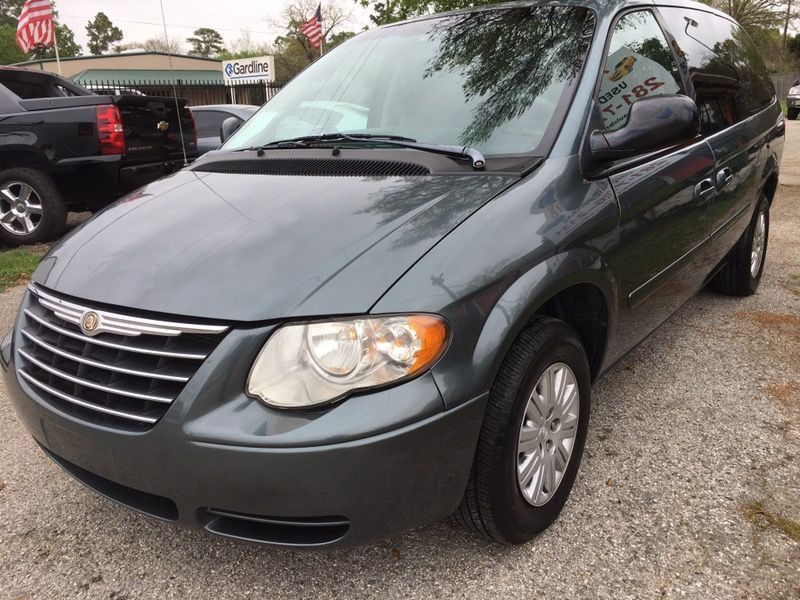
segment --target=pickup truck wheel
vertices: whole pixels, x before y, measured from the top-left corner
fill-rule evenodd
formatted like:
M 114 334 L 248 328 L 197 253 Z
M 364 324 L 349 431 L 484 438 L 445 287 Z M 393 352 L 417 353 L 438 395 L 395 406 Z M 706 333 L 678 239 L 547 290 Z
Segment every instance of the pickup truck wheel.
M 787 118 L 790 120 L 796 120 L 798 116 L 798 109 L 794 108 L 787 108 Z
M 455 515 L 456 520 L 466 527 L 494 541 L 513 544 L 525 542 L 554 522 L 563 507 L 572 487 L 581 459 L 589 421 L 591 387 L 589 366 L 585 352 L 575 331 L 564 322 L 547 317 L 536 317 L 517 339 L 508 353 L 492 387 L 465 496 Z
M 67 210 L 53 181 L 46 173 L 34 169 L 24 168 L 15 168 L 3 171 L 0 175 L 0 240 L 10 245 L 31 244 L 48 240 L 59 235 L 66 224 Z
M 769 201 L 763 194 L 759 200 L 758 204 L 750 225 L 730 253 L 725 265 L 715 278 L 713 282 L 713 288 L 720 293 L 735 296 L 745 296 L 752 295 L 758 287 L 763 271 L 767 250 L 769 231 Z

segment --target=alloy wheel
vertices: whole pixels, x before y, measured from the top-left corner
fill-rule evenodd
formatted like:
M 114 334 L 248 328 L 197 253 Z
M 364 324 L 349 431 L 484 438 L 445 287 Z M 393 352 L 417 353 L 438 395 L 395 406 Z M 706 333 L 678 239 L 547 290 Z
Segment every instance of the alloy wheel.
M 17 235 L 28 235 L 37 229 L 41 223 L 43 211 L 41 199 L 37 192 L 29 184 L 19 181 L 11 181 L 0 186 L 0 226 L 11 233 Z
M 763 261 L 766 243 L 766 215 L 762 210 L 757 217 L 753 237 L 751 251 L 751 262 L 750 269 L 752 279 L 757 277 Z
M 576 377 L 568 364 L 558 363 L 548 367 L 538 380 L 529 397 L 520 429 L 517 448 L 517 480 L 520 491 L 527 502 L 534 506 L 543 506 L 552 499 L 567 469 L 575 443 L 579 423 L 580 395 Z

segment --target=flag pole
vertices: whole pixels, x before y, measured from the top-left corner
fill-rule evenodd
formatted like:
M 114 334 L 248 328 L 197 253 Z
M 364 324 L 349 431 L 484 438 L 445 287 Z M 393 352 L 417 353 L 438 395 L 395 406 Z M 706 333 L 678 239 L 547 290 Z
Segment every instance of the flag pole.
M 56 59 L 58 72 L 60 76 L 63 76 L 60 61 L 57 36 L 57 29 L 56 25 L 55 18 L 53 18 L 52 25 L 53 27 L 54 45 Z M 55 11 L 54 2 L 52 2 L 52 9 L 54 13 Z
M 319 24 L 321 37 L 320 38 L 320 59 L 324 53 L 323 47 L 324 48 L 324 32 L 322 16 L 321 2 L 318 9 L 319 13 Z

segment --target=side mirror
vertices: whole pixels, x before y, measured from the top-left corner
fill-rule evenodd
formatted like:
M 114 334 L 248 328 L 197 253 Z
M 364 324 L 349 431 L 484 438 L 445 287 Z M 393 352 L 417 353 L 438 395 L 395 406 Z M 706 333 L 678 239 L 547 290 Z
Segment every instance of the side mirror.
M 239 128 L 243 122 L 243 121 L 236 117 L 231 116 L 223 121 L 220 129 L 220 133 L 221 143 L 223 143 L 235 133 Z
M 632 103 L 627 122 L 623 127 L 617 130 L 593 131 L 589 141 L 592 157 L 601 163 L 649 153 L 691 140 L 700 134 L 700 122 L 698 108 L 691 98 L 681 95 L 658 95 L 643 98 Z
M 796 79 L 793 84 L 793 86 L 800 86 L 800 79 Z

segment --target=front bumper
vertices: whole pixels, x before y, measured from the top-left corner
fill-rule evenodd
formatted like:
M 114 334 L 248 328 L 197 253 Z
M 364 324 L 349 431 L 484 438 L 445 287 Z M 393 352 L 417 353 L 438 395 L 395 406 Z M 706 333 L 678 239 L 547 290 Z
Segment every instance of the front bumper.
M 457 507 L 465 488 L 486 404 L 484 395 L 446 412 L 431 374 L 394 388 L 352 398 L 324 412 L 291 416 L 268 409 L 242 395 L 235 395 L 228 400 L 219 380 L 221 372 L 239 378 L 235 366 L 263 341 L 263 332 L 231 332 L 158 423 L 146 432 L 122 431 L 80 421 L 48 404 L 16 373 L 11 338 L 4 341 L 2 351 L 6 385 L 17 414 L 32 436 L 62 468 L 95 491 L 145 514 L 225 536 L 275 545 L 306 546 L 349 545 L 368 541 L 446 517 Z
M 788 108 L 800 108 L 800 96 L 789 96 L 786 100 L 786 104 Z

